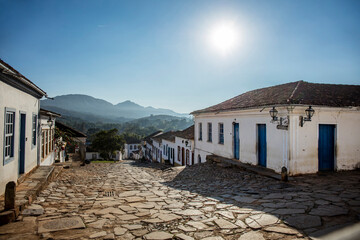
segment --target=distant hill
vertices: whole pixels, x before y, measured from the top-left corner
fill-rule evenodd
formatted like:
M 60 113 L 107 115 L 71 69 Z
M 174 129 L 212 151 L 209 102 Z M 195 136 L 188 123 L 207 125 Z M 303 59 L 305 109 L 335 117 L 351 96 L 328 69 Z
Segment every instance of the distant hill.
M 180 114 L 168 109 L 161 109 L 150 107 L 144 107 L 128 100 L 114 105 L 104 100 L 95 98 L 87 95 L 75 94 L 69 94 L 55 97 L 54 100 L 48 99 L 41 101 L 41 107 L 50 110 L 57 112 L 67 117 L 72 117 L 88 121 L 89 122 L 95 122 L 99 121 L 104 122 L 124 122 L 153 115 L 167 115 L 181 117 L 188 117 L 188 114 Z

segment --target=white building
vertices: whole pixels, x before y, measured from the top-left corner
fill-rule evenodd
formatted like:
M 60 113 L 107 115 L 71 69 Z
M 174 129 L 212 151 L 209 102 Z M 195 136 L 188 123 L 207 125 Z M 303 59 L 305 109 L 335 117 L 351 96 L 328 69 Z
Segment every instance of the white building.
M 146 148 L 146 152 L 150 153 L 152 161 L 162 163 L 168 163 L 175 166 L 180 166 L 190 165 L 194 164 L 194 125 L 182 131 L 171 131 L 156 135 L 147 140 Z M 151 142 L 151 144 L 148 143 Z
M 124 147 L 124 157 L 127 159 L 134 159 L 139 158 L 139 150 L 141 150 L 141 146 L 140 141 L 136 142 L 130 142 L 125 144 Z
M 25 77 L 5 62 L 0 59 L 0 124 L 1 128 L 0 141 L 0 155 L 2 159 L 0 166 L 0 195 L 5 191 L 5 186 L 9 181 L 13 181 L 17 182 L 17 179 L 23 175 L 28 173 L 40 163 L 39 121 L 40 99 L 46 95 L 46 93 Z
M 176 150 L 175 165 L 191 165 L 195 164 L 194 157 L 194 150 L 195 146 L 194 141 L 194 125 L 193 125 L 188 128 L 182 131 L 177 132 L 175 135 L 175 148 Z
M 172 131 L 169 131 L 156 136 L 151 138 L 152 140 L 152 147 L 153 161 L 164 163 L 167 161 L 172 164 L 174 163 L 175 153 L 175 144 L 174 146 L 175 140 L 175 136 L 174 136 L 176 132 Z
M 153 150 L 152 139 L 152 138 L 157 136 L 163 133 L 162 131 L 157 131 L 145 137 L 143 141 L 142 142 L 142 146 L 143 156 L 144 156 L 146 160 L 148 160 L 152 161 Z
M 55 141 L 55 125 L 56 117 L 61 117 L 61 115 L 51 111 L 43 109 L 40 109 L 40 118 L 39 116 L 40 130 L 41 134 L 40 135 L 40 145 L 41 143 L 40 150 L 41 154 L 40 161 L 40 165 L 52 165 L 55 161 L 56 158 L 60 158 L 58 159 L 61 160 L 62 156 L 57 154 L 57 152 L 61 151 L 61 146 L 56 146 Z
M 320 171 L 349 170 L 360 167 L 360 86 L 354 85 L 317 84 L 299 81 L 250 91 L 211 107 L 193 112 L 195 119 L 195 163 L 207 161 L 205 156 L 213 154 L 246 163 L 263 166 L 281 172 L 282 167 L 286 167 L 290 175 L 313 173 Z M 271 109 L 276 116 L 273 120 L 269 113 Z

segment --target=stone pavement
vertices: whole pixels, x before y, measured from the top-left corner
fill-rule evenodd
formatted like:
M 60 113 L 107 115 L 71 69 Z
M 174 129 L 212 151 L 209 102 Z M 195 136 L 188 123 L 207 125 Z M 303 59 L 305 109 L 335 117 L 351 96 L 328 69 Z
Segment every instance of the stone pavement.
M 4 211 L 4 194 L 0 198 L 0 226 L 14 220 L 16 216 L 28 206 L 36 197 L 45 186 L 50 181 L 55 177 L 61 169 L 57 168 L 53 166 L 38 166 L 35 170 L 24 176 L 20 182 L 16 187 L 15 208 L 14 210 Z M 11 213 L 12 213 L 12 217 L 10 218 L 5 217 L 5 215 Z
M 125 161 L 121 163 L 92 163 L 83 167 L 74 166 L 63 170 L 59 177 L 46 188 L 30 208 L 39 213 L 44 209 L 44 213 L 37 216 L 23 215 L 16 222 L 0 227 L 0 239 L 152 239 L 204 239 L 208 240 L 223 239 L 255 240 L 270 239 L 307 239 L 314 236 L 322 236 L 332 230 L 359 222 L 360 206 L 360 172 L 356 171 L 318 176 L 309 176 L 297 177 L 290 183 L 282 183 L 272 179 L 236 169 L 223 169 L 207 163 L 189 167 L 164 168 L 159 164 L 148 164 Z

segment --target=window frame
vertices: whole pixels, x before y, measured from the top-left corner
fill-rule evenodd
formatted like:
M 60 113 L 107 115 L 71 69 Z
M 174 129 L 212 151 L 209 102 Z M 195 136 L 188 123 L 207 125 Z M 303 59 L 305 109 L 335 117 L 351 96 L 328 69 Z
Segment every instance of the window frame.
M 207 124 L 207 142 L 210 142 L 211 144 L 212 140 L 212 124 L 213 123 L 209 122 Z
M 218 141 L 219 141 L 218 143 L 222 145 L 224 145 L 224 125 L 222 122 L 218 124 L 219 137 Z
M 3 148 L 3 165 L 5 165 L 14 160 L 15 154 L 15 133 L 16 127 L 15 129 L 16 119 L 16 109 L 10 108 L 5 107 L 4 116 L 4 129 Z M 10 142 L 10 145 L 7 145 L 6 141 L 7 139 L 10 135 L 6 133 L 7 126 L 7 114 L 10 113 L 13 115 L 12 127 L 12 130 Z M 6 156 L 6 150 L 7 146 L 10 146 L 10 155 Z
M 198 140 L 201 141 L 202 141 L 203 137 L 202 133 L 203 135 L 202 128 L 202 122 L 200 122 L 199 124 L 198 122 L 199 130 L 199 136 Z
M 33 113 L 32 116 L 32 137 L 31 142 L 32 150 L 35 146 L 36 148 L 37 142 L 37 132 L 38 128 L 37 123 L 38 125 L 38 119 L 37 114 Z

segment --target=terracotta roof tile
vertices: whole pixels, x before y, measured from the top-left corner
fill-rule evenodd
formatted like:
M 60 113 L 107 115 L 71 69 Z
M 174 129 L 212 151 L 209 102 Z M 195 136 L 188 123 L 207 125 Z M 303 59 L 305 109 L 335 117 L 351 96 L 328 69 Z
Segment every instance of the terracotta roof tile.
M 258 107 L 280 105 L 287 105 L 291 104 L 296 105 L 309 105 L 322 106 L 337 107 L 360 106 L 360 85 L 321 84 L 317 83 L 311 83 L 303 81 L 296 81 L 298 82 L 293 82 L 255 90 L 247 92 L 216 105 L 200 110 L 195 111 L 190 114 L 194 114 L 210 112 L 225 111 Z

